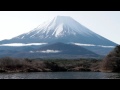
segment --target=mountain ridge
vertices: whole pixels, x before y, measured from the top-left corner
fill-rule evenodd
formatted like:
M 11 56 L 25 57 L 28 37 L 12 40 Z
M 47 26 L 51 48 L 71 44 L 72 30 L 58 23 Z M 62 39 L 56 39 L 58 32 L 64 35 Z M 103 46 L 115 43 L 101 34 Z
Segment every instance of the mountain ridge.
M 57 42 L 65 43 L 66 44 L 70 44 L 71 46 L 71 43 L 78 45 L 83 45 L 82 47 L 100 55 L 105 55 L 109 53 L 113 48 L 110 48 L 117 46 L 117 44 L 103 37 L 98 34 L 97 34 L 90 30 L 86 27 L 82 25 L 71 17 L 67 16 L 57 16 L 53 18 L 53 19 L 38 26 L 32 30 L 26 33 L 24 33 L 13 38 L 8 40 L 4 40 L 0 41 L 0 45 L 1 44 L 5 45 L 3 44 L 20 43 L 26 44 L 33 43 L 47 43 L 47 45 L 55 44 Z M 55 52 L 53 51 L 47 50 L 49 51 L 47 52 Z M 25 48 L 23 46 L 23 50 L 23 52 Z M 22 50 L 21 48 L 19 48 L 17 49 Z M 43 45 L 39 46 L 42 47 L 42 46 Z M 28 50 L 30 49 L 29 47 Z M 35 46 L 34 48 L 36 48 Z M 38 47 L 37 49 L 39 49 Z M 2 50 L 4 50 L 3 48 Z M 44 50 L 43 52 L 45 52 Z M 87 46 L 84 46 L 85 45 Z
M 0 43 L 18 43 L 19 40 L 19 43 L 43 43 L 41 42 L 46 43 L 46 42 L 49 43 L 54 43 L 60 41 L 58 42 L 68 43 L 73 42 L 77 43 L 90 44 L 101 45 L 105 45 L 112 46 L 110 45 L 116 46 L 116 43 L 113 42 L 95 33 L 84 26 L 82 25 L 78 22 L 72 18 L 68 16 L 58 16 L 54 17 L 51 21 L 44 23 L 40 25 L 36 28 L 27 33 L 22 34 L 9 40 L 6 40 L 0 41 Z
M 38 58 L 70 58 L 68 59 L 75 58 L 89 58 L 87 57 L 92 58 L 97 58 L 101 56 L 93 52 L 82 47 L 70 44 L 60 43 L 62 42 L 56 42 L 56 43 L 48 45 L 43 46 L 39 48 L 33 49 L 30 51 L 24 51 L 16 53 L 11 55 L 13 57 L 28 58 L 28 57 L 31 58 L 35 58 L 33 57 Z

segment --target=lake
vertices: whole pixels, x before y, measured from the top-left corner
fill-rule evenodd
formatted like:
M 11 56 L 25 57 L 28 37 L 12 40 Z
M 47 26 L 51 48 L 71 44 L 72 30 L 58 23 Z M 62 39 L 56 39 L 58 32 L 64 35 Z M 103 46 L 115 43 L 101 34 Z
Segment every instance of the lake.
M 96 72 L 32 72 L 30 73 L 0 73 L 0 79 L 120 79 L 120 73 L 110 73 Z

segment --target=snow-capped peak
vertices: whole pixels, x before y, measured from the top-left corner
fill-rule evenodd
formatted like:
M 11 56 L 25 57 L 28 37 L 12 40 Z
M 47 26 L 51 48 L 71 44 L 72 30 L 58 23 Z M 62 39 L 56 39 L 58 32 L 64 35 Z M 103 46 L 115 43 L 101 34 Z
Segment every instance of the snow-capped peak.
M 55 17 L 50 21 L 46 22 L 44 22 L 44 23 L 40 25 L 36 28 L 33 30 L 21 36 L 16 37 L 19 38 L 24 39 L 27 35 L 27 37 L 29 36 L 31 38 L 37 38 L 35 37 L 44 38 L 58 37 L 56 38 L 61 37 L 68 35 L 75 35 L 79 34 L 80 35 L 84 35 L 88 34 L 86 35 L 91 35 L 91 32 L 86 28 L 70 17 L 68 16 L 57 16 Z
M 18 39 L 23 43 L 27 41 L 27 43 L 32 43 L 37 42 L 35 43 L 41 42 L 39 43 L 44 42 L 42 43 L 54 42 L 58 41 L 59 42 L 65 42 L 67 43 L 72 42 L 76 42 L 86 44 L 104 45 L 116 45 L 116 44 L 95 33 L 90 30 L 69 16 L 57 16 L 53 18 L 53 19 L 46 22 L 45 22 L 37 27 L 31 31 L 27 33 L 20 35 L 14 38 L 13 38 L 15 42 L 19 41 L 16 39 Z M 15 41 L 16 40 L 18 41 Z

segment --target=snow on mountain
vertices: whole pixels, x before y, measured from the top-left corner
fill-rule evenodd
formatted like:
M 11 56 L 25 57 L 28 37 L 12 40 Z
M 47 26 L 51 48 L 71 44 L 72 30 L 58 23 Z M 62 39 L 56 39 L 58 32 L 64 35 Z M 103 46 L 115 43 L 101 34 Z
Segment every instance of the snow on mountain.
M 46 22 L 38 26 L 38 27 L 33 30 L 29 32 L 24 34 L 17 37 L 15 38 L 24 39 L 29 37 L 32 38 L 37 38 L 35 37 L 44 38 L 58 37 L 56 38 L 66 36 L 66 34 L 69 35 L 82 35 L 87 36 L 85 35 L 90 36 L 92 36 L 94 33 L 86 28 L 70 17 L 68 16 L 56 16 L 54 19 L 48 22 Z
M 68 16 L 57 16 L 55 17 L 51 20 L 44 23 L 40 25 L 31 31 L 27 33 L 25 33 L 16 37 L 13 38 L 9 40 L 4 40 L 0 42 L 0 44 L 17 43 L 49 43 L 47 44 L 52 43 L 60 42 L 67 43 L 72 43 L 70 42 L 77 43 L 95 45 L 111 46 L 115 46 L 117 45 L 113 42 L 95 33 L 84 26 L 82 25 L 78 22 L 72 18 Z
M 45 22 L 32 30 L 30 32 L 22 34 L 9 40 L 4 40 L 0 41 L 0 45 L 2 49 L 0 50 L 6 50 L 6 46 L 21 46 L 20 49 L 21 51 L 21 47 L 26 49 L 25 50 L 34 50 L 32 49 L 23 47 L 22 46 L 31 46 L 35 48 L 39 46 L 40 47 L 44 46 L 44 44 L 49 46 L 51 44 L 55 44 L 53 43 L 59 42 L 63 43 L 68 44 L 67 46 L 69 46 L 70 44 L 74 44 L 76 46 L 71 48 L 74 48 L 71 51 L 72 54 L 80 54 L 80 51 L 76 52 L 77 50 L 73 52 L 73 51 L 77 46 L 79 47 L 81 46 L 88 50 L 93 52 L 94 53 L 101 55 L 105 55 L 109 53 L 117 44 L 95 33 L 84 26 L 82 25 L 78 22 L 72 18 L 68 16 L 57 16 L 52 19 L 46 22 Z M 61 51 L 61 50 L 50 48 L 50 49 L 48 48 L 44 50 L 37 50 L 33 52 L 34 51 L 31 51 L 31 53 L 35 53 L 39 54 L 40 52 L 44 54 L 47 53 L 51 53 L 56 54 L 61 53 L 62 56 L 64 52 Z M 81 54 L 82 54 L 84 50 L 83 49 Z M 10 51 L 12 48 L 12 47 L 8 47 L 11 48 Z M 61 45 L 56 44 L 59 46 Z M 69 53 L 70 51 L 66 52 Z M 22 55 L 17 55 L 20 56 Z M 16 48 L 18 49 L 18 47 Z M 67 48 L 69 47 L 65 47 Z M 81 49 L 80 47 L 79 49 Z

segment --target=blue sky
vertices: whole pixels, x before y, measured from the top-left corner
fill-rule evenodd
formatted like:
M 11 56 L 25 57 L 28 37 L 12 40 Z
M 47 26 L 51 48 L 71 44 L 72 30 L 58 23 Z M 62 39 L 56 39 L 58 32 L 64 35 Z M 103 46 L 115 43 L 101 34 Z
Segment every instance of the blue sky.
M 21 34 L 29 31 L 35 28 L 39 25 L 48 20 L 53 18 L 58 15 L 65 16 L 70 16 L 77 21 L 91 30 L 100 35 L 118 44 L 120 44 L 119 33 L 120 35 L 120 11 L 0 11 L 0 40 L 7 39 L 9 39 L 13 37 L 17 36 Z

